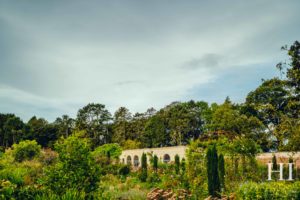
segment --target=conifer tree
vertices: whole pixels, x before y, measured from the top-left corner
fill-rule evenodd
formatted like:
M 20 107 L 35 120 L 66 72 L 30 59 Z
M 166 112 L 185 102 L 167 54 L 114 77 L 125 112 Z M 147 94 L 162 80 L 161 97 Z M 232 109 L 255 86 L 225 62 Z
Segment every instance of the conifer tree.
M 180 160 L 179 155 L 176 154 L 175 157 L 175 170 L 176 174 L 179 174 L 180 170 Z
M 273 167 L 272 165 L 273 170 L 277 170 L 278 169 L 277 160 L 275 155 L 273 155 L 272 161 Z
M 207 167 L 208 185 L 208 190 L 210 195 L 214 197 L 219 197 L 220 189 L 220 185 L 218 169 L 218 157 L 217 152 L 215 144 L 214 146 L 208 148 L 207 153 Z
M 183 175 L 185 171 L 186 169 L 185 163 L 186 165 L 184 157 L 181 162 L 181 168 Z
M 224 158 L 223 154 L 221 154 L 219 155 L 218 164 L 219 176 L 221 189 L 225 190 L 225 167 Z
M 143 183 L 144 182 L 147 180 L 147 157 L 145 153 L 143 153 L 142 156 L 142 161 L 141 170 L 140 179 Z
M 155 154 L 154 156 L 153 159 L 153 169 L 156 173 L 157 172 L 158 166 L 158 158 Z

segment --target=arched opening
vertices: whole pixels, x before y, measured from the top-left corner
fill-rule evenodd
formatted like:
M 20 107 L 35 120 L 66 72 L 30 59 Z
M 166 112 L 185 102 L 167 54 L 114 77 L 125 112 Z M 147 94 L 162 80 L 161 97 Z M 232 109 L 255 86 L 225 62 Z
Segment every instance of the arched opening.
M 139 166 L 139 157 L 135 155 L 134 158 L 134 166 L 137 167 Z
M 163 158 L 163 162 L 166 163 L 170 162 L 170 156 L 167 154 L 165 154 Z
M 130 165 L 132 164 L 131 160 L 131 156 L 127 156 L 127 164 Z

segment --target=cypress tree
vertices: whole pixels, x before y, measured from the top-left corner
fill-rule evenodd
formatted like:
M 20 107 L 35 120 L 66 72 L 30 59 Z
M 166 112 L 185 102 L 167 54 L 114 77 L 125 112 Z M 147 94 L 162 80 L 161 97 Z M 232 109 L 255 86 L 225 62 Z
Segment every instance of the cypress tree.
M 147 157 L 145 153 L 143 153 L 142 156 L 142 161 L 141 170 L 140 179 L 143 183 L 144 182 L 147 180 Z
M 154 156 L 153 159 L 153 169 L 156 173 L 157 172 L 158 166 L 158 158 L 155 154 Z
M 214 146 L 208 148 L 207 153 L 207 167 L 208 185 L 208 190 L 210 195 L 214 197 L 219 197 L 220 189 L 220 185 L 218 169 L 218 157 L 217 152 L 215 144 Z
M 277 160 L 275 154 L 274 154 L 272 158 L 273 167 L 272 165 L 273 169 L 273 170 L 277 170 L 278 169 Z
M 179 174 L 180 170 L 180 159 L 178 155 L 176 153 L 175 158 L 175 170 L 176 174 Z
M 225 190 L 225 167 L 224 158 L 223 154 L 220 154 L 219 156 L 218 163 L 219 177 L 220 181 L 220 185 L 223 190 Z
M 184 173 L 186 169 L 185 163 L 185 159 L 183 158 L 181 162 L 181 167 L 182 173 Z

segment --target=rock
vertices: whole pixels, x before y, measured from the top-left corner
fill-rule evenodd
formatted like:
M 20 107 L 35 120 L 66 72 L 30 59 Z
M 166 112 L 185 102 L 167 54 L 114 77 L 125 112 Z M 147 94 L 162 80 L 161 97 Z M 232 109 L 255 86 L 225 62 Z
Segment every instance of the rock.
M 183 200 L 187 199 L 188 196 L 190 196 L 189 192 L 183 189 L 181 189 L 177 190 L 177 194 L 172 191 L 171 189 L 164 190 L 157 188 L 153 188 L 147 195 L 147 200 L 175 200 L 180 199 L 178 200 Z

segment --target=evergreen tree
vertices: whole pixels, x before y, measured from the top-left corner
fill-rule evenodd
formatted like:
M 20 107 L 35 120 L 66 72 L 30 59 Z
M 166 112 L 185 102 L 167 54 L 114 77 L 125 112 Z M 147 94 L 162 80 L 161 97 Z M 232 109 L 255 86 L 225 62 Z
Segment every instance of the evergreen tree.
M 154 156 L 153 159 L 153 169 L 156 173 L 157 172 L 158 166 L 158 158 L 155 154 Z
M 178 155 L 176 153 L 175 158 L 175 170 L 176 174 L 179 174 L 180 172 L 180 159 Z
M 215 144 L 214 146 L 208 148 L 207 153 L 207 167 L 208 185 L 208 190 L 210 195 L 214 197 L 219 197 L 220 189 L 220 184 L 218 170 L 218 157 L 217 152 Z
M 275 155 L 273 155 L 272 161 L 273 167 L 272 165 L 273 170 L 277 170 L 278 169 L 277 160 Z
M 181 162 L 181 168 L 183 175 L 186 169 L 186 165 L 184 157 Z
M 142 156 L 142 161 L 141 170 L 140 179 L 143 183 L 144 182 L 147 180 L 147 157 L 145 153 L 143 153 Z
M 224 158 L 223 154 L 220 154 L 219 156 L 218 163 L 219 177 L 220 181 L 220 185 L 223 190 L 225 190 L 225 167 Z

